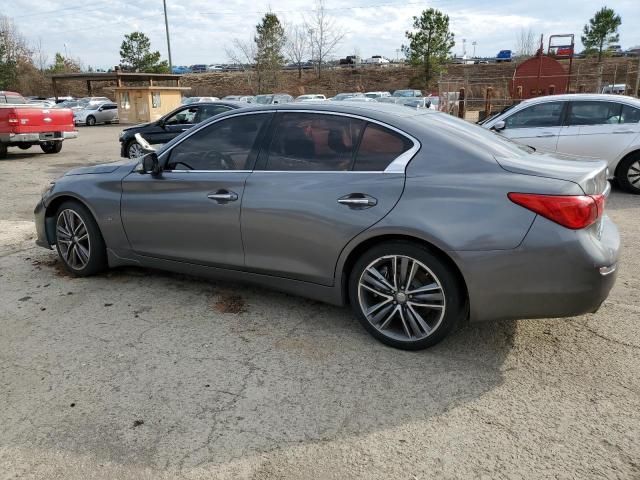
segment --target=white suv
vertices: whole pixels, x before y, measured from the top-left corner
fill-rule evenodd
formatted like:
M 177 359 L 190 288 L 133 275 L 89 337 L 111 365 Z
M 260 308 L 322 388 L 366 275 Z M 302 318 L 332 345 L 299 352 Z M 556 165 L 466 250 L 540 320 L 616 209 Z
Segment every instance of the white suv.
M 582 158 L 591 157 L 605 160 L 609 163 L 610 176 L 616 178 L 620 186 L 631 193 L 640 194 L 640 100 L 628 96 L 597 94 L 568 94 L 539 97 L 525 100 L 482 122 L 481 126 L 495 131 L 499 134 L 542 151 L 561 153 Z

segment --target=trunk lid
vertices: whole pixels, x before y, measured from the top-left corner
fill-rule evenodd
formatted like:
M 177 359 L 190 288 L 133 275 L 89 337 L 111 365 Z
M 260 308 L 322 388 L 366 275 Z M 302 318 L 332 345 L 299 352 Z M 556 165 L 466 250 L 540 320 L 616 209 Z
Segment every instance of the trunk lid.
M 15 118 L 15 122 L 11 125 L 13 133 L 33 133 L 54 132 L 73 131 L 75 130 L 72 111 L 70 109 L 56 108 L 44 108 L 40 106 L 23 105 L 17 106 L 14 105 L 10 107 L 10 116 Z
M 533 153 L 533 154 L 520 156 L 516 158 L 496 157 L 496 161 L 504 170 L 514 173 L 569 181 L 579 185 L 586 195 L 597 195 L 606 191 L 608 184 L 608 172 L 607 163 L 600 160 L 584 159 L 558 154 Z

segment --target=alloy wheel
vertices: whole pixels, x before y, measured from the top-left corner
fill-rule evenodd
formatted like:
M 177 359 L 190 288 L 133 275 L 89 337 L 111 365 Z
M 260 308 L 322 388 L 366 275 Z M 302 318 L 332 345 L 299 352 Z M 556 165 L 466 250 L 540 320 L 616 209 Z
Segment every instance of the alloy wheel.
M 385 336 L 400 341 L 415 341 L 424 339 L 434 333 L 442 322 L 446 309 L 445 292 L 439 279 L 427 266 L 412 257 L 399 255 L 382 256 L 371 263 L 363 270 L 358 282 L 358 299 L 360 307 L 368 322 Z
M 137 142 L 133 142 L 129 145 L 128 152 L 129 158 L 134 159 L 139 157 L 143 155 L 144 153 L 143 148 Z
M 68 265 L 75 270 L 82 270 L 89 263 L 91 248 L 89 233 L 85 224 L 81 217 L 73 210 L 66 209 L 59 213 L 56 224 L 56 233 L 60 254 Z
M 627 178 L 630 184 L 636 188 L 640 188 L 640 159 L 630 165 L 627 171 Z

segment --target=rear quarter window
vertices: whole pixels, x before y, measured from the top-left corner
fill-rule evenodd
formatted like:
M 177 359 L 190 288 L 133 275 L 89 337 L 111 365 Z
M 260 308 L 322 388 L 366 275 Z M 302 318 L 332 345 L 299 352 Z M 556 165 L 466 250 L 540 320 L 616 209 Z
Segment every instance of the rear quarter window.
M 387 128 L 375 124 L 369 123 L 366 127 L 359 145 L 353 169 L 355 171 L 383 171 L 400 155 L 412 148 L 413 142 L 406 137 Z

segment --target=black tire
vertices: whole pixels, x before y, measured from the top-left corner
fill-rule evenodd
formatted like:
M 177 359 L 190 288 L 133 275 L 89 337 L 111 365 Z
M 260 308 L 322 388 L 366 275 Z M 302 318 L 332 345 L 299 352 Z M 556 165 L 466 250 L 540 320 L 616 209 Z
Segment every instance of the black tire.
M 93 126 L 96 124 L 96 120 L 94 116 L 91 115 L 87 117 L 85 122 L 87 126 Z
M 92 214 L 85 206 L 78 202 L 74 201 L 65 201 L 59 207 L 56 213 L 56 237 L 55 241 L 58 254 L 67 271 L 75 276 L 84 277 L 94 275 L 103 271 L 108 267 L 106 249 L 105 243 L 99 228 Z M 89 257 L 85 265 L 80 268 L 74 267 L 67 259 L 64 251 L 64 247 L 59 238 L 60 234 L 58 224 L 60 217 L 66 211 L 71 211 L 78 215 L 86 227 L 89 241 L 88 247 Z
M 142 148 L 138 142 L 134 139 L 127 143 L 126 150 L 126 156 L 131 159 L 140 158 L 138 157 L 143 155 L 142 154 L 138 156 L 132 156 L 133 154 L 131 150 L 136 148 L 140 148 L 141 151 L 143 149 Z
M 62 148 L 62 141 L 49 141 L 51 142 L 46 142 L 41 144 L 40 146 L 42 150 L 45 154 L 55 154 L 60 152 Z
M 3 159 L 7 157 L 7 153 L 8 149 L 6 144 L 2 143 L 0 143 L 0 159 Z
M 630 193 L 636 194 L 640 194 L 640 152 L 637 152 L 626 157 L 621 161 L 616 170 L 616 179 L 621 188 Z
M 466 299 L 463 287 L 451 267 L 428 249 L 418 244 L 404 241 L 393 241 L 380 244 L 365 252 L 356 262 L 351 272 L 348 285 L 350 302 L 356 316 L 368 332 L 381 342 L 393 347 L 406 350 L 419 350 L 435 345 L 447 336 L 467 316 Z M 360 302 L 359 286 L 361 277 L 366 269 L 378 260 L 388 256 L 409 257 L 428 269 L 432 275 L 425 273 L 423 278 L 433 280 L 441 286 L 438 294 L 443 298 L 444 312 L 437 309 L 427 310 L 425 315 L 435 315 L 436 320 L 430 325 L 433 329 L 424 333 L 425 337 L 409 337 L 404 334 L 413 329 L 405 319 L 408 314 L 406 309 L 416 304 L 408 300 L 413 297 L 415 303 L 418 294 L 403 296 L 404 301 L 392 294 L 394 306 L 388 305 L 391 309 L 399 308 L 405 313 L 396 315 L 384 315 L 381 319 L 395 317 L 389 324 L 393 328 L 393 321 L 398 324 L 395 334 L 390 327 L 385 329 L 385 333 L 370 322 L 364 312 Z M 401 291 L 410 292 L 409 284 Z M 411 313 L 413 324 L 417 325 L 415 317 Z M 426 320 L 422 312 L 419 319 Z M 373 301 L 385 301 L 383 297 Z M 430 299 L 431 304 L 439 301 Z M 393 277 L 389 274 L 389 284 Z M 399 329 L 404 323 L 404 330 Z M 399 338 L 404 335 L 405 339 Z
M 31 146 L 31 144 L 25 144 L 27 145 L 21 144 L 17 146 L 19 147 L 18 148 L 22 150 L 26 150 L 30 148 Z

